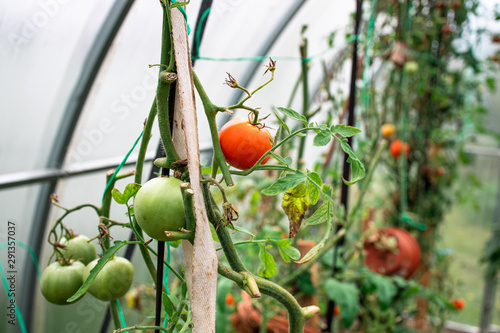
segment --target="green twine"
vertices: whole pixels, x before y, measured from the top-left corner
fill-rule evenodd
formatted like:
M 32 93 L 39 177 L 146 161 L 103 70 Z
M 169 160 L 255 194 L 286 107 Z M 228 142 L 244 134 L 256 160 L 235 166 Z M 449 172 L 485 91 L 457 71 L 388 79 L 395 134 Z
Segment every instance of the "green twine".
M 180 10 L 184 17 L 186 21 L 188 35 L 190 34 L 191 30 L 190 26 L 189 25 L 187 22 L 187 14 L 182 6 L 178 6 L 180 7 L 176 7 Z M 172 3 L 177 3 L 177 0 L 171 0 Z
M 126 326 L 124 315 L 122 310 L 121 305 L 118 299 L 115 299 L 115 300 L 119 314 L 121 325 L 123 328 L 127 327 L 127 324 Z
M 197 29 L 195 37 L 196 41 L 196 56 L 199 56 L 199 51 L 201 39 L 201 33 L 204 21 L 205 21 L 208 16 L 208 15 L 210 12 L 211 8 L 209 6 L 203 13 L 198 24 L 198 29 Z
M 128 158 L 132 152 L 135 148 L 142 136 L 144 132 L 144 129 L 136 140 L 132 147 L 129 151 L 125 156 L 121 163 L 118 166 L 106 185 L 103 195 L 102 200 L 102 202 L 104 202 L 105 196 L 111 185 L 114 181 L 116 177 L 116 176 L 126 162 Z
M 332 45 L 328 48 L 314 55 L 307 57 L 302 60 L 301 57 L 295 56 L 268 56 L 270 55 L 262 56 L 236 57 L 227 58 L 217 57 L 211 57 L 199 56 L 199 50 L 197 50 L 197 56 L 191 56 L 192 60 L 220 61 L 263 61 L 271 58 L 275 60 L 291 61 L 295 61 L 299 60 L 305 62 L 310 62 L 316 58 L 320 57 L 327 53 L 333 49 L 338 48 Z M 354 40 L 358 39 L 358 35 L 353 35 L 346 39 L 345 45 L 351 44 Z
M 164 285 L 166 290 L 166 294 L 169 295 L 170 295 L 168 284 L 168 278 L 169 270 L 169 266 L 167 266 L 165 267 L 164 276 Z M 167 264 L 170 264 L 171 258 L 171 252 L 170 241 L 168 241 L 166 242 L 167 250 Z M 168 315 L 165 311 L 165 318 L 163 323 L 163 327 L 166 327 Z
M 143 129 L 141 133 L 139 136 L 136 140 L 132 147 L 125 156 L 121 163 L 120 163 L 107 183 L 103 194 L 102 201 L 104 201 L 105 196 L 111 185 L 114 181 L 118 173 L 126 162 L 128 158 L 140 140 L 144 132 L 144 130 Z M 117 298 L 115 301 L 117 306 L 117 309 L 119 314 L 120 320 L 122 327 L 126 327 L 124 315 L 119 302 Z
M 4 271 L 2 263 L 0 261 L 0 272 L 3 284 L 10 302 L 10 304 L 14 304 L 15 311 L 18 322 L 22 333 L 27 333 L 27 330 L 21 313 L 17 305 L 16 301 L 9 292 L 9 286 L 7 280 L 7 278 Z

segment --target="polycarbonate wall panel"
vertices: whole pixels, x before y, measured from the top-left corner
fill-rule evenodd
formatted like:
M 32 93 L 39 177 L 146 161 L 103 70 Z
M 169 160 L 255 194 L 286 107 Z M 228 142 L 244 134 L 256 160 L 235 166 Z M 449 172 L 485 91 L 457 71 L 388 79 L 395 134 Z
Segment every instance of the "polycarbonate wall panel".
M 73 87 L 82 69 L 82 64 L 112 2 L 111 0 L 95 1 L 46 0 L 25 2 L 2 1 L 0 3 L 0 109 L 3 115 L 3 120 L 0 124 L 0 131 L 4 140 L 0 140 L 0 154 L 2 161 L 0 168 L 0 174 L 38 169 L 45 167 L 49 153 L 58 132 L 59 124 Z
M 155 93 L 158 74 L 158 67 L 149 68 L 148 64 L 158 64 L 160 56 L 162 16 L 162 9 L 158 2 L 143 0 L 134 3 L 117 36 L 108 54 L 98 75 L 85 105 L 66 157 L 66 164 L 73 164 L 113 157 L 124 157 L 142 131 L 144 121 L 147 117 L 151 107 Z M 155 125 L 154 137 L 150 149 L 155 150 L 159 139 Z
M 33 265 L 26 247 L 30 238 L 31 224 L 41 184 L 21 187 L 19 188 L 0 190 L 0 256 L 3 272 L 7 280 L 9 292 L 18 306 L 22 306 L 21 301 L 21 295 L 23 292 L 23 273 L 27 265 Z M 11 304 L 3 283 L 0 288 L 0 307 L 3 311 L 2 314 L 3 318 L 0 322 L 0 332 L 4 332 L 8 333 L 19 332 L 19 322 L 16 318 L 11 316 L 14 310 L 7 307 Z M 13 240 L 15 240 L 16 246 L 12 247 Z M 9 319 L 13 321 L 9 325 Z

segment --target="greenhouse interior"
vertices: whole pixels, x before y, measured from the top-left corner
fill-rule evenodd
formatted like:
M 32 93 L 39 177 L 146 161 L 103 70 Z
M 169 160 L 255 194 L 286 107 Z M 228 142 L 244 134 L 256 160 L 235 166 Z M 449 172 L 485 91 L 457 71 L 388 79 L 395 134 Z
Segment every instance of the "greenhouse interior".
M 3 115 L 0 172 L 1 333 L 111 332 L 232 332 L 255 333 L 343 332 L 362 333 L 403 332 L 500 332 L 500 91 L 500 4 L 492 0 L 356 0 L 350 1 L 302 0 L 187 0 L 102 0 L 98 1 L 41 0 L 35 1 L 0 1 L 0 108 Z

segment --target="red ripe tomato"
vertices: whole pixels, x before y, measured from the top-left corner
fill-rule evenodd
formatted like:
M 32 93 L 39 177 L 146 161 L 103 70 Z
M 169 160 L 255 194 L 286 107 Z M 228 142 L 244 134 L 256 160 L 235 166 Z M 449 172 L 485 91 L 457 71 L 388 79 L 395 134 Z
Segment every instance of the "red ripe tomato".
M 238 117 L 231 120 L 224 125 L 219 132 L 219 139 L 223 153 L 228 164 L 240 170 L 245 170 L 253 167 L 258 160 L 268 151 L 272 148 L 272 136 L 268 130 L 259 125 L 251 124 L 246 118 Z M 260 164 L 265 164 L 270 157 L 266 157 Z
M 232 294 L 228 293 L 227 295 L 226 293 L 225 303 L 229 306 L 233 305 L 235 301 L 235 300 Z
M 403 143 L 401 140 L 397 139 L 391 143 L 391 144 L 389 148 L 391 153 L 392 154 L 394 158 L 398 158 L 401 154 L 401 151 L 404 151 L 405 155 L 408 156 L 410 149 L 408 143 Z
M 394 251 L 382 248 L 375 243 L 364 243 L 364 250 L 366 251 L 365 264 L 370 270 L 380 274 L 391 276 L 397 275 L 407 279 L 413 275 L 419 266 L 421 257 L 421 252 L 419 244 L 413 236 L 407 231 L 403 229 L 393 227 L 383 228 L 378 230 L 379 235 L 383 234 L 386 237 L 395 237 L 397 244 Z
M 459 299 L 453 300 L 452 299 L 451 303 L 457 310 L 461 310 L 465 307 L 466 303 L 464 299 L 460 298 Z
M 340 307 L 339 305 L 335 305 L 334 310 L 334 316 L 338 316 L 340 313 Z

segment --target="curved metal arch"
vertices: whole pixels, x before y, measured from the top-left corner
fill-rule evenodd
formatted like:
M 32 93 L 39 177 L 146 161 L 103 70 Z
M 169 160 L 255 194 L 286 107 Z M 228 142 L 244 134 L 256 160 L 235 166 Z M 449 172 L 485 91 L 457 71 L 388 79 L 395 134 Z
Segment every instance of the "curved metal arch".
M 58 134 L 51 150 L 47 165 L 47 169 L 59 168 L 64 162 L 71 139 L 95 79 L 99 71 L 108 51 L 132 5 L 135 0 L 116 0 L 110 10 L 83 64 L 80 78 L 74 88 L 64 112 L 62 120 L 59 126 Z M 45 182 L 39 192 L 38 204 L 34 216 L 29 241 L 29 245 L 34 251 L 37 257 L 40 257 L 43 239 L 39 236 L 44 234 L 50 209 L 49 196 L 54 192 L 58 179 L 49 182 Z M 33 297 L 35 293 L 36 279 L 36 268 L 32 265 L 26 265 L 23 275 L 22 286 L 23 284 L 20 306 L 26 322 L 27 331 L 31 331 L 33 320 Z

